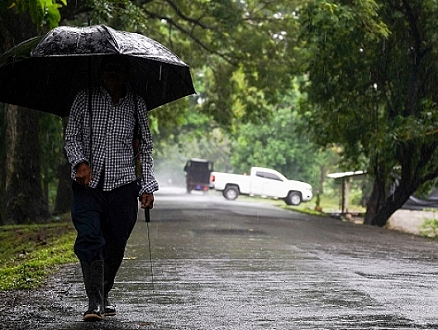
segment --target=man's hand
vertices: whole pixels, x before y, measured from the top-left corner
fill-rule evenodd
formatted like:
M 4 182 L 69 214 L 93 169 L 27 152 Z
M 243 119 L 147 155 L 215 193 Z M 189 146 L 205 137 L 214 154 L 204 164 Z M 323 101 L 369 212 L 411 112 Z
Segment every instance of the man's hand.
M 151 209 L 153 208 L 154 200 L 154 195 L 151 193 L 143 193 L 141 197 L 141 208 L 146 209 L 146 208 Z
M 76 182 L 82 185 L 88 186 L 92 179 L 92 173 L 91 169 L 87 163 L 82 163 L 77 166 L 76 171 L 75 178 Z

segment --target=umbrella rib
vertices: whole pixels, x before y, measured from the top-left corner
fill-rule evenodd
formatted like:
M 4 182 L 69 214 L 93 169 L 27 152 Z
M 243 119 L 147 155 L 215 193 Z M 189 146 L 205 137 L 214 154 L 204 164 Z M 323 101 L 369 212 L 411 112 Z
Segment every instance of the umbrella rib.
M 115 37 L 112 32 L 107 26 L 103 25 L 102 26 L 102 27 L 108 34 L 113 42 L 116 53 L 120 54 L 119 45 Z

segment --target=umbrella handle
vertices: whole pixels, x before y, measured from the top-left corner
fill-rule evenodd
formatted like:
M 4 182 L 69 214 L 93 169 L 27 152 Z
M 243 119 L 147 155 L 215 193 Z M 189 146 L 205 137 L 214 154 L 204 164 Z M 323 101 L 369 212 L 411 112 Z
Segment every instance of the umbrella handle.
M 144 209 L 145 213 L 145 220 L 148 224 L 150 221 L 150 209 L 148 208 L 146 208 Z
M 150 266 L 151 278 L 152 290 L 154 293 L 154 281 L 152 257 L 151 248 L 150 232 L 149 227 L 150 217 L 150 213 L 148 208 L 145 208 L 145 217 L 147 228 L 147 233 L 149 252 L 149 256 Z

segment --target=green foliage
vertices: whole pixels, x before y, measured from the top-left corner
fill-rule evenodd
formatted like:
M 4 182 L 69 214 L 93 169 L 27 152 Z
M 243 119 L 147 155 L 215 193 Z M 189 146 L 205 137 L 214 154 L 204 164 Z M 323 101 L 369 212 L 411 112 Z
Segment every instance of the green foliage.
M 310 6 L 303 16 L 303 33 L 312 36 L 310 45 L 311 59 L 308 63 L 310 84 L 306 87 L 313 107 L 306 110 L 316 140 L 321 145 L 332 142 L 343 144 L 345 157 L 355 158 L 362 153 L 371 158 L 376 152 L 388 154 L 387 159 L 397 157 L 395 153 L 399 145 L 417 139 L 434 139 L 436 132 L 436 120 L 437 112 L 433 110 L 431 102 L 436 91 L 435 85 L 428 77 L 431 72 L 423 74 L 425 90 L 418 91 L 418 99 L 409 100 L 418 104 L 412 109 L 406 109 L 406 100 L 412 79 L 411 55 L 405 51 L 413 47 L 413 36 L 407 36 L 404 25 L 409 23 L 402 17 L 397 17 L 397 10 L 389 5 L 378 7 L 374 1 L 362 1 L 350 6 L 324 2 Z M 425 55 L 424 71 L 436 70 L 434 54 Z M 421 47 L 433 47 L 433 42 L 424 40 L 430 44 Z M 382 17 L 389 22 L 385 24 L 381 21 Z
M 435 82 L 438 71 L 438 35 L 434 26 L 437 18 L 436 2 L 431 0 L 403 2 L 366 0 L 349 2 L 341 1 L 313 1 L 301 11 L 300 19 L 303 56 L 309 56 L 302 68 L 308 73 L 308 80 L 302 87 L 308 94 L 309 102 L 301 108 L 313 141 L 321 146 L 337 144 L 342 147 L 342 155 L 352 166 L 349 170 L 364 169 L 386 189 L 398 177 L 400 188 L 395 192 L 397 203 L 401 203 L 422 184 L 438 176 L 438 152 L 437 148 L 438 118 L 437 104 L 438 86 Z M 381 206 L 387 197 L 380 194 Z
M 242 125 L 237 134 L 235 140 L 232 144 L 231 161 L 236 172 L 248 172 L 251 166 L 259 166 L 273 168 L 281 172 L 286 176 L 291 179 L 307 181 L 311 179 L 314 181 L 318 178 L 312 177 L 315 162 L 313 156 L 316 152 L 306 136 L 300 136 L 296 130 L 296 122 L 300 120 L 295 112 L 289 107 L 277 109 L 273 120 L 260 125 L 250 124 Z
M 438 187 L 438 177 L 434 179 L 426 182 L 419 187 L 419 189 L 414 193 L 415 197 L 422 199 L 426 199 L 430 196 L 431 192 L 436 188 L 434 187 Z
M 296 109 L 303 97 L 297 90 L 293 90 L 281 100 L 283 101 L 272 108 L 272 116 L 259 124 L 250 123 L 240 125 L 239 130 L 235 133 L 231 142 L 231 161 L 235 173 L 248 172 L 251 166 L 261 166 L 275 169 L 284 174 L 287 178 L 309 182 L 314 187 L 318 187 L 321 170 L 321 160 L 328 164 L 328 155 L 333 152 L 329 150 L 323 151 L 317 149 L 305 132 L 300 129 L 303 124 L 303 119 Z
M 298 206 L 294 206 L 286 205 L 283 200 L 279 199 L 275 200 L 276 199 L 263 198 L 259 197 L 239 196 L 239 200 L 250 202 L 255 202 L 269 204 L 273 205 L 289 210 L 297 211 L 303 213 L 316 215 L 321 216 L 328 216 L 328 214 L 332 212 L 335 213 L 339 212 L 339 199 L 338 195 L 325 195 L 320 195 L 319 207 L 323 210 L 323 214 L 319 211 L 315 210 L 315 204 L 313 201 L 309 203 L 302 203 Z M 364 210 L 362 206 L 357 204 L 350 203 L 350 211 L 359 212 L 363 212 Z
M 420 229 L 420 235 L 423 236 L 431 238 L 437 238 L 438 236 L 438 219 L 425 219 Z
M 304 69 L 309 72 L 310 83 L 305 86 L 310 102 L 304 110 L 314 139 L 318 144 L 324 146 L 330 143 L 340 143 L 344 148 L 344 155 L 357 161 L 361 153 L 368 153 L 364 148 L 364 139 L 373 140 L 376 145 L 380 139 L 375 139 L 374 133 L 383 132 L 382 128 L 376 127 L 379 120 L 379 104 L 376 100 L 375 82 L 371 74 L 373 56 L 370 53 L 369 44 L 374 44 L 379 32 L 383 38 L 384 24 L 374 20 L 377 14 L 372 10 L 374 1 L 363 1 L 359 9 L 368 3 L 368 10 L 372 13 L 363 17 L 357 8 L 323 1 L 313 3 L 303 12 L 301 17 L 303 36 L 308 42 L 308 48 L 304 48 L 310 59 Z M 361 22 L 365 18 L 367 23 Z M 374 146 L 369 150 L 375 150 Z
M 283 91 L 287 91 L 292 75 L 295 49 L 293 45 L 297 29 L 294 3 L 280 4 L 266 0 L 240 2 L 231 0 L 218 2 L 204 1 L 185 2 L 181 1 L 147 1 L 136 9 L 128 1 L 115 1 L 95 2 L 94 13 L 100 16 L 93 21 L 106 22 L 113 26 L 142 33 L 165 44 L 191 66 L 195 81 L 201 82 L 197 86 L 198 95 L 193 103 L 175 103 L 172 108 L 164 107 L 152 115 L 162 124 L 183 114 L 178 110 L 185 106 L 193 106 L 214 120 L 213 125 L 219 125 L 230 130 L 235 129 L 240 122 L 256 121 L 270 114 L 266 104 L 275 102 Z M 124 19 L 128 14 L 131 19 Z M 176 107 L 178 111 L 170 111 Z
M 316 193 L 315 200 L 315 205 L 316 207 L 320 207 L 321 199 L 320 193 Z
M 0 6 L 0 12 L 3 10 L 10 10 L 14 9 L 18 12 L 29 12 L 31 18 L 33 23 L 34 23 L 39 27 L 48 26 L 51 28 L 57 27 L 61 19 L 60 8 L 67 5 L 67 0 L 3 0 Z

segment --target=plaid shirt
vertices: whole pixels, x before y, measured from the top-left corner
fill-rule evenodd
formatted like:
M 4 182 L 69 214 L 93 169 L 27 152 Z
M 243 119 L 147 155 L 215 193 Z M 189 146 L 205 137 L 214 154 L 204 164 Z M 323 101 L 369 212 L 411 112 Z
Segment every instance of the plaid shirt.
M 152 193 L 158 189 L 158 184 L 154 176 L 152 152 L 153 147 L 151 134 L 149 128 L 146 104 L 142 98 L 134 95 L 130 92 L 117 104 L 113 104 L 110 95 L 103 87 L 92 89 L 92 128 L 90 134 L 90 114 L 88 108 L 89 99 L 87 90 L 80 91 L 73 102 L 65 135 L 65 149 L 68 160 L 72 167 L 71 174 L 72 179 L 75 180 L 76 166 L 84 161 L 91 165 L 92 173 L 92 180 L 88 186 L 95 189 L 104 172 L 103 191 L 109 191 L 136 180 L 136 157 L 133 147 L 134 132 L 137 121 L 140 133 L 140 142 L 139 151 L 142 167 L 141 188 L 139 192 L 139 197 L 144 193 Z M 90 136 L 92 140 L 92 153 L 90 158 Z M 137 107 L 135 107 L 134 101 L 137 101 Z

